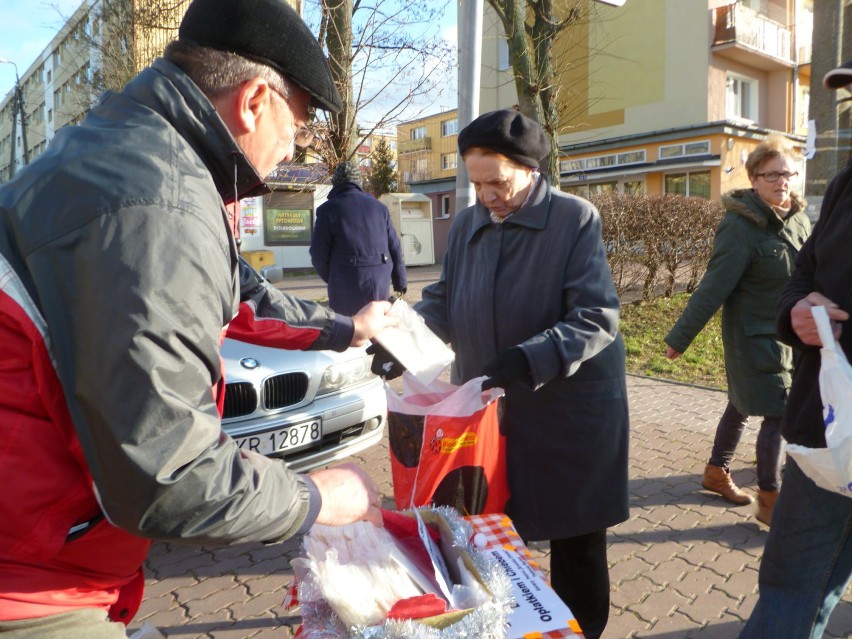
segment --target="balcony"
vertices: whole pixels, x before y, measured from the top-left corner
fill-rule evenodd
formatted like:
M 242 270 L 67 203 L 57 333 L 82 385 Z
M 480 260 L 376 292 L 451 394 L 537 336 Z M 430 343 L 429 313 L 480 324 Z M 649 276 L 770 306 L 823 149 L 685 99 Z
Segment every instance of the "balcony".
M 715 29 L 712 50 L 716 54 L 756 68 L 767 70 L 786 68 L 792 68 L 794 64 L 791 45 L 792 39 L 792 32 L 777 20 L 770 19 L 767 15 L 736 2 L 731 4 L 713 9 Z
M 428 136 L 415 139 L 407 140 L 398 142 L 398 154 L 410 153 L 420 151 L 427 151 L 432 149 L 431 141 L 431 137 Z

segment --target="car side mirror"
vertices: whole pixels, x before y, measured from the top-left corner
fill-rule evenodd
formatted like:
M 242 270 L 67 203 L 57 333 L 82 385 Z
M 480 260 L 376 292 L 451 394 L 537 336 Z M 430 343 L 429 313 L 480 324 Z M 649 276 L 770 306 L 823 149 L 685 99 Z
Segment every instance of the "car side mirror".
M 268 266 L 265 266 L 260 269 L 260 274 L 264 279 L 273 284 L 282 281 L 284 278 L 284 268 L 280 266 L 272 265 Z

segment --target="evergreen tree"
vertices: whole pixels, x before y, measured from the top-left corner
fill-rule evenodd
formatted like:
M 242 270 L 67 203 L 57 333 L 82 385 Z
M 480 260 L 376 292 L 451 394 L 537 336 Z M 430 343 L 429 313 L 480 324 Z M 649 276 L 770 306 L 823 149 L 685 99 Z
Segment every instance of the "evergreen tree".
M 395 192 L 397 188 L 398 182 L 395 159 L 389 144 L 384 137 L 378 137 L 371 155 L 372 165 L 366 178 L 365 189 L 371 193 L 377 198 L 386 193 Z

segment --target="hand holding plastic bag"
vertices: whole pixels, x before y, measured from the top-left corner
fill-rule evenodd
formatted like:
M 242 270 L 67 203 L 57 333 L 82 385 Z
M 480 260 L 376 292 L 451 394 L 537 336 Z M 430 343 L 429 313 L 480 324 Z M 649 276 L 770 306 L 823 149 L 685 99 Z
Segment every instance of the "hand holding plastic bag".
M 823 415 L 826 429 L 825 436 L 827 447 L 814 449 L 789 443 L 787 450 L 806 475 L 823 488 L 852 498 L 852 367 L 834 337 L 826 309 L 822 306 L 814 306 L 812 310 L 822 343 L 819 382 L 823 406 Z

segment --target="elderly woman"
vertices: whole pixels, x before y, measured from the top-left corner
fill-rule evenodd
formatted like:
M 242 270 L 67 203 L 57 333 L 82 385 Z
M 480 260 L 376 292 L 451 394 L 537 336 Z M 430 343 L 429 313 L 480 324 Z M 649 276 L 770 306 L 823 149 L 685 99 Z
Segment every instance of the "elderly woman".
M 453 346 L 456 356 L 452 372 L 452 382 L 459 384 L 483 374 L 491 376 L 485 385 L 505 388 L 501 426 L 507 440 L 508 481 L 511 494 L 508 512 L 524 540 L 550 540 L 552 586 L 573 611 L 588 639 L 601 636 L 609 614 L 609 581 L 606 547 L 606 529 L 628 518 L 627 491 L 628 422 L 623 344 L 618 334 L 619 304 L 602 242 L 600 214 L 588 201 L 554 190 L 536 169 L 551 147 L 540 124 L 510 109 L 483 114 L 458 134 L 458 146 L 479 201 L 458 214 L 453 225 L 440 279 L 423 290 L 422 301 L 415 306 L 430 328 Z
M 779 490 L 782 447 L 781 418 L 791 381 L 792 349 L 778 340 L 775 330 L 775 315 L 780 294 L 791 275 L 798 252 L 810 232 L 810 223 L 804 212 L 804 202 L 790 187 L 797 175 L 792 149 L 782 136 L 770 136 L 756 147 L 745 163 L 752 188 L 731 191 L 722 197 L 727 212 L 716 232 L 712 256 L 701 282 L 678 320 L 665 339 L 667 357 L 674 359 L 683 353 L 716 311 L 723 307 L 722 328 L 729 401 L 718 425 L 710 458 L 704 472 L 702 487 L 737 505 L 750 504 L 753 499 L 731 480 L 729 466 L 750 414 L 763 417 L 757 440 L 758 520 L 769 525 Z

